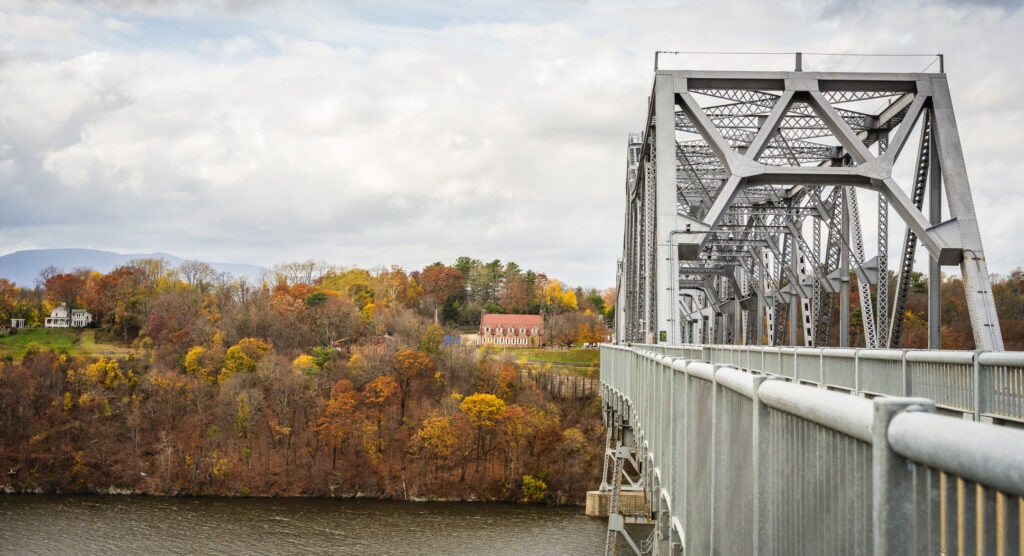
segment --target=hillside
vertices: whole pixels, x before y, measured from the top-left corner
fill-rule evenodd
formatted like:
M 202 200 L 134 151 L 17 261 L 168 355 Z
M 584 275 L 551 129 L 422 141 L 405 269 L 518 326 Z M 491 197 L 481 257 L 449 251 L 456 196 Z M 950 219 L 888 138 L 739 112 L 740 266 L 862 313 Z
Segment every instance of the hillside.
M 0 326 L 14 317 L 38 324 L 55 300 L 90 307 L 96 327 L 83 330 L 28 328 L 0 332 L 0 432 L 0 492 L 132 492 L 153 494 L 358 496 L 430 500 L 496 500 L 578 504 L 601 478 L 604 436 L 595 378 L 596 350 L 503 350 L 443 344 L 447 331 L 439 321 L 472 323 L 487 309 L 547 311 L 551 335 L 560 345 L 591 342 L 594 335 L 607 336 L 599 292 L 567 289 L 556 279 L 495 260 L 487 264 L 467 257 L 451 267 L 439 264 L 408 272 L 397 266 L 372 270 L 299 263 L 275 267 L 274 284 L 190 282 L 163 265 L 121 266 L 104 275 L 53 277 L 42 288 L 29 290 L 0 283 Z
M 17 251 L 0 257 L 0 278 L 6 278 L 20 287 L 31 288 L 42 269 L 53 266 L 65 272 L 69 272 L 76 268 L 89 268 L 102 273 L 107 273 L 116 267 L 135 259 L 148 258 L 164 258 L 172 265 L 177 266 L 188 260 L 167 253 L 125 254 L 101 250 L 70 248 L 68 249 L 42 249 Z M 236 278 L 244 276 L 255 278 L 261 275 L 266 269 L 256 265 L 231 263 L 207 262 L 218 271 L 229 273 Z

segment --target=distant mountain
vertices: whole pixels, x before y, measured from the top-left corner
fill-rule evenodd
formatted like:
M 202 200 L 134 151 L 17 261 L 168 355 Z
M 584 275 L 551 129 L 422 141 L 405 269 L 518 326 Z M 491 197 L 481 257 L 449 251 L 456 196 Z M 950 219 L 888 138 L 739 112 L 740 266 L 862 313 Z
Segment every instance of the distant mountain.
M 65 272 L 70 272 L 76 268 L 89 268 L 104 274 L 132 260 L 146 258 L 163 258 L 175 267 L 188 260 L 176 256 L 164 253 L 134 254 L 124 254 L 108 251 L 88 249 L 39 249 L 37 250 L 24 250 L 0 256 L 0 278 L 5 278 L 24 288 L 32 288 L 41 270 L 51 265 Z M 244 276 L 254 279 L 259 278 L 266 269 L 257 265 L 228 263 L 206 262 L 220 272 L 227 272 L 237 279 Z

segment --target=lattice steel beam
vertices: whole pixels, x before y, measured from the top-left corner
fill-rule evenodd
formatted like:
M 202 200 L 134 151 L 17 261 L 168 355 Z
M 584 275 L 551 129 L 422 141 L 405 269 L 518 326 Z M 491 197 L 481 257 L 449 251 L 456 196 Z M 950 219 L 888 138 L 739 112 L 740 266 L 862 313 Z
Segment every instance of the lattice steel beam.
M 1002 344 L 945 74 L 868 74 L 846 73 L 657 71 L 643 141 L 631 142 L 626 230 L 620 283 L 635 290 L 622 295 L 625 340 L 681 342 L 683 330 L 680 295 L 695 282 L 679 283 L 680 277 L 716 268 L 727 277 L 703 281 L 705 294 L 727 304 L 754 291 L 768 311 L 769 335 L 783 342 L 785 304 L 797 303 L 793 295 L 803 298 L 806 343 L 828 345 L 836 284 L 850 281 L 846 269 L 858 275 L 864 335 L 870 347 L 898 341 L 903 281 L 897 283 L 893 318 L 889 318 L 887 271 L 889 208 L 940 265 L 961 265 L 976 344 L 979 349 L 1001 349 Z M 914 135 L 927 134 L 940 172 L 951 218 L 935 226 L 922 212 L 916 179 L 909 197 L 892 172 L 907 142 Z M 865 267 L 871 256 L 860 238 L 855 187 L 878 199 L 867 208 L 878 210 L 879 236 L 876 251 L 881 282 Z M 723 321 L 743 330 L 721 330 L 722 337 L 747 340 L 751 326 L 737 311 Z M 822 250 L 822 230 L 828 230 L 828 242 Z M 845 315 L 847 300 L 838 299 Z

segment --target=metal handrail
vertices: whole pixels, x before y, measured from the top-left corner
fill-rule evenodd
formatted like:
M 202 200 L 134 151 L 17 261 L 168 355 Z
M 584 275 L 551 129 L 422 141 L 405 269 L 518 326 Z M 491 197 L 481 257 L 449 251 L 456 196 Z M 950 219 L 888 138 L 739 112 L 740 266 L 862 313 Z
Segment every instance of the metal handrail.
M 645 352 L 700 361 L 714 365 L 727 365 L 754 372 L 862 395 L 879 396 L 923 396 L 935 399 L 937 408 L 947 412 L 958 412 L 974 420 L 1024 422 L 1024 352 L 989 352 L 954 350 L 825 348 L 779 346 L 691 345 L 637 344 L 632 347 Z
M 604 345 L 601 360 L 602 395 L 615 427 L 630 427 L 645 477 L 653 478 L 650 500 L 657 520 L 654 549 L 680 545 L 686 552 L 749 552 L 751 538 L 756 552 L 828 553 L 851 546 L 867 546 L 875 553 L 949 553 L 978 543 L 991 553 L 999 542 L 1009 554 L 1020 547 L 1020 506 L 1024 501 L 1024 430 L 935 414 L 937 403 L 923 397 L 882 397 L 870 399 L 785 377 L 774 377 L 716 362 L 719 357 L 742 355 L 746 366 L 764 368 L 763 361 L 791 357 L 790 369 L 804 373 L 796 358 L 809 365 L 817 356 L 822 373 L 834 361 L 882 362 L 902 373 L 903 389 L 913 391 L 913 372 L 930 373 L 929 380 L 970 368 L 986 392 L 1005 397 L 1021 381 L 994 373 L 1024 373 L 1024 354 L 890 350 L 821 350 L 817 348 L 732 348 L 700 361 L 683 357 L 677 349 Z M 975 414 L 989 401 L 979 394 Z

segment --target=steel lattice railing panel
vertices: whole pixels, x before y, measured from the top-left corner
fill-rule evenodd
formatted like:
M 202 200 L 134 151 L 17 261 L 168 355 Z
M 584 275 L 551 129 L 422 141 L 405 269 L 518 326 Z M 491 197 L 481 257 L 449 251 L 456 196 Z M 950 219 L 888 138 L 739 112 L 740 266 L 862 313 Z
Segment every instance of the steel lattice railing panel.
M 921 373 L 905 374 L 913 382 L 900 387 L 912 391 L 922 379 L 941 397 L 955 396 L 956 383 L 940 376 L 965 367 L 994 379 L 974 379 L 991 394 L 1005 389 L 1005 373 L 1024 369 L 1024 353 L 873 350 L 715 346 L 601 346 L 602 395 L 607 412 L 625 416 L 613 421 L 630 430 L 628 448 L 635 453 L 654 524 L 651 550 L 658 553 L 682 550 L 686 553 L 886 554 L 979 552 L 1015 554 L 1023 550 L 1021 510 L 1024 499 L 1024 431 L 1011 427 L 937 414 L 934 400 L 902 392 L 874 399 L 798 383 L 814 376 L 847 375 L 852 360 L 855 374 L 865 360 L 920 366 Z M 931 373 L 934 365 L 947 367 L 943 372 Z M 791 378 L 770 376 L 774 369 Z

